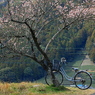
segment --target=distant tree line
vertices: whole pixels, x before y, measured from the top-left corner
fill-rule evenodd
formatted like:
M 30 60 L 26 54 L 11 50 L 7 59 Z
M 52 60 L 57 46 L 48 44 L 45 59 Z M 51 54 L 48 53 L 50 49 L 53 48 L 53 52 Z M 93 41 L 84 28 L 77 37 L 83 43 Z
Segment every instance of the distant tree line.
M 46 71 L 45 73 L 45 69 L 44 71 L 43 68 L 34 62 L 35 63 L 31 62 L 31 60 L 30 59 L 23 57 L 19 57 L 19 59 L 15 58 L 16 59 L 12 58 L 8 59 L 9 58 L 0 58 L 0 81 L 3 82 L 16 82 L 27 81 L 31 81 L 32 82 L 41 78 L 45 75 Z

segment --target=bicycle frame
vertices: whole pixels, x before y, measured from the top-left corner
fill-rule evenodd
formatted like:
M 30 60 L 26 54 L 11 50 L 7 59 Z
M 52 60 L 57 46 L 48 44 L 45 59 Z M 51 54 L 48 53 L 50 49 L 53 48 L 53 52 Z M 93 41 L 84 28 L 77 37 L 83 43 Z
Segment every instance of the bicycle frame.
M 72 77 L 68 76 L 66 72 L 62 66 L 60 69 L 60 70 L 64 77 L 69 81 L 75 82 L 74 81 L 74 76 Z
M 68 76 L 65 70 L 62 65 L 61 65 L 59 70 L 53 69 L 52 70 L 53 75 L 54 73 L 55 79 L 50 78 L 52 77 L 51 74 L 48 73 L 45 78 L 46 83 L 49 85 L 53 84 L 53 80 L 55 80 L 56 83 L 58 80 L 58 85 L 61 85 L 63 81 L 63 77 L 65 77 L 66 80 L 71 82 L 78 88 L 83 90 L 87 89 L 91 86 L 92 82 L 92 78 L 88 72 L 84 70 L 78 70 L 78 68 L 71 68 L 74 69 L 75 73 L 72 77 Z M 58 75 L 59 73 L 59 77 Z
M 78 82 L 79 81 L 80 82 L 82 80 L 74 80 L 74 76 L 75 77 L 77 73 L 82 72 L 82 71 L 88 73 L 90 75 L 89 73 L 84 70 L 77 71 L 73 77 L 68 76 L 66 72 L 63 67 L 60 67 L 60 70 L 63 75 L 68 81 L 73 82 Z

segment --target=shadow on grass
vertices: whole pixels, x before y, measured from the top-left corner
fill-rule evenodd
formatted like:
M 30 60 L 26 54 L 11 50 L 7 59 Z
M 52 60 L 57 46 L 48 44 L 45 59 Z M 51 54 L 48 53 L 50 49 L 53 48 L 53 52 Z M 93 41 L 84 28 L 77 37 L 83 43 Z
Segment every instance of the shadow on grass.
M 71 90 L 63 86 L 56 87 L 52 85 L 51 86 L 47 86 L 43 89 L 39 89 L 39 92 L 42 93 L 55 93 L 62 92 L 69 91 Z

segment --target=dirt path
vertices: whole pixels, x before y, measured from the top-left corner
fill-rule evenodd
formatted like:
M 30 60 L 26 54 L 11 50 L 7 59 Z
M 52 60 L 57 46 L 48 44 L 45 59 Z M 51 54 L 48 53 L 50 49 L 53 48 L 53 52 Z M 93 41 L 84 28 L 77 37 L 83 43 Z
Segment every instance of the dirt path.
M 86 55 L 81 65 L 81 66 L 86 65 L 95 65 L 90 59 L 88 55 Z

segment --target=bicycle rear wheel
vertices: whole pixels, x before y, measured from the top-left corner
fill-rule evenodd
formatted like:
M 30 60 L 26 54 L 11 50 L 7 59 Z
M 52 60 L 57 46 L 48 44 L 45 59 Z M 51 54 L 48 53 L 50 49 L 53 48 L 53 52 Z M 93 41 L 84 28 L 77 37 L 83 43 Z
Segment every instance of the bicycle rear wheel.
M 55 79 L 58 83 L 58 86 L 62 84 L 63 80 L 63 76 L 61 72 L 59 71 L 54 70 L 52 71 L 55 77 Z M 47 74 L 45 78 L 45 82 L 49 85 L 54 85 L 53 82 L 52 75 L 51 74 Z
M 76 87 L 78 87 L 78 88 L 83 90 L 87 89 L 91 86 L 92 82 L 92 78 L 91 78 L 90 74 L 84 71 L 81 71 L 79 72 L 75 75 L 74 80 Z

